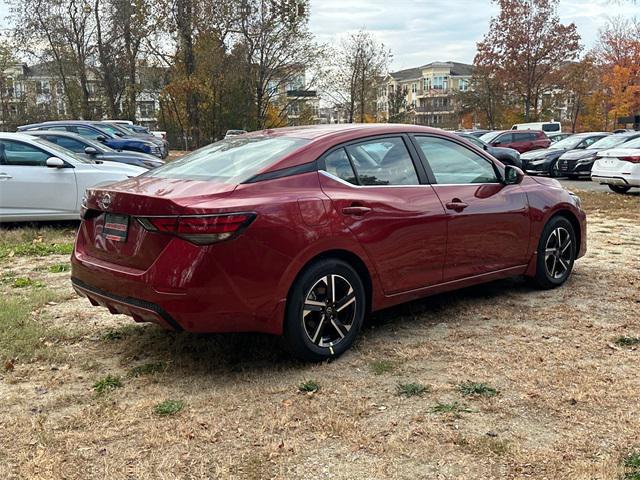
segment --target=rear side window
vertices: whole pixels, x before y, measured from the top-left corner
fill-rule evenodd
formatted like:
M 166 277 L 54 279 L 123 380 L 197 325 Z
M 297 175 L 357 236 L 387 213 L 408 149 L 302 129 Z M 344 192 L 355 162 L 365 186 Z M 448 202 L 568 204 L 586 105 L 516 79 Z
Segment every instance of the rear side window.
M 355 169 L 360 184 L 369 186 L 392 185 L 416 185 L 420 183 L 409 152 L 402 138 L 398 137 L 379 139 L 348 146 L 347 151 Z
M 217 142 L 190 153 L 179 160 L 173 161 L 153 170 L 149 171 L 148 176 L 165 178 L 211 181 L 236 184 L 241 183 L 256 175 L 265 168 L 296 150 L 309 143 L 308 140 L 290 137 L 250 136 L 239 136 Z
M 325 156 L 325 168 L 327 172 L 341 179 L 353 184 L 358 184 L 358 182 L 346 152 L 343 148 L 341 148 Z
M 92 139 L 97 140 L 98 137 L 103 136 L 99 131 L 87 127 L 77 126 L 73 126 L 71 131 L 75 131 L 78 134 L 83 137 Z

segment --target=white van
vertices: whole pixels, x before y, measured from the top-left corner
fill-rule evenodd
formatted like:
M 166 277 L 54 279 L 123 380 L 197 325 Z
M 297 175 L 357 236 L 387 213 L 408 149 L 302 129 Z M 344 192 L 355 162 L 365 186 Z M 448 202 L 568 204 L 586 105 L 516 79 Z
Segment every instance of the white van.
M 514 124 L 511 129 L 514 130 L 541 130 L 547 133 L 557 133 L 561 132 L 561 122 L 549 121 L 551 122 L 536 122 L 528 123 Z

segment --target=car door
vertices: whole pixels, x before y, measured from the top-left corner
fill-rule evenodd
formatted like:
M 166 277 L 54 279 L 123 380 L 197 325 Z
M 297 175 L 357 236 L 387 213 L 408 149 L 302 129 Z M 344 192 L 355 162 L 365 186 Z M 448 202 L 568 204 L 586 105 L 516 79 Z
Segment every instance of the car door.
M 14 216 L 40 218 L 44 219 L 49 216 L 53 217 L 63 214 L 69 214 L 77 211 L 77 189 L 74 168 L 50 168 L 46 166 L 46 160 L 54 155 L 43 149 L 22 141 L 14 140 L 0 140 L 0 215 L 5 216 Z
M 425 165 L 435 191 L 445 207 L 448 220 L 447 248 L 444 275 L 444 282 L 487 273 L 526 264 L 530 229 L 529 207 L 526 195 L 520 185 L 504 185 L 499 179 L 494 166 L 488 158 L 451 139 L 436 136 L 414 135 L 413 139 Z
M 521 153 L 524 153 L 532 149 L 533 145 L 533 141 L 536 135 L 526 132 L 513 132 L 512 148 L 516 150 Z
M 427 184 L 424 168 L 417 160 L 413 147 L 406 136 L 396 135 L 360 141 L 336 148 L 329 152 L 321 159 L 319 176 L 322 189 L 331 200 L 334 207 L 344 224 L 355 236 L 374 264 L 386 295 L 437 284 L 442 281 L 446 244 L 446 216 L 444 209 L 433 188 Z

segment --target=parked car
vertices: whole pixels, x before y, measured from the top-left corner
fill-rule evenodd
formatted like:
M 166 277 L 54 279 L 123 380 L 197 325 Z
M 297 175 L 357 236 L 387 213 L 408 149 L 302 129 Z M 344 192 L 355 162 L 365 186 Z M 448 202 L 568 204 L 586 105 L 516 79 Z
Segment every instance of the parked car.
M 561 122 L 552 121 L 550 122 L 534 122 L 515 124 L 512 126 L 512 130 L 540 130 L 548 134 L 551 133 L 557 133 L 561 132 Z
M 64 120 L 60 121 L 51 121 L 35 124 L 25 125 L 18 127 L 18 131 L 24 133 L 34 130 L 56 130 L 72 132 L 87 138 L 99 141 L 116 150 L 122 150 L 133 151 L 151 154 L 158 157 L 162 156 L 161 148 L 154 142 L 138 137 L 131 137 L 122 135 L 112 132 L 99 122 L 76 120 Z
M 481 136 L 480 139 L 491 146 L 498 147 L 511 148 L 517 150 L 520 154 L 533 150 L 548 148 L 551 143 L 545 133 L 541 131 L 518 131 L 509 130 L 505 131 L 499 131 L 491 132 Z
M 245 130 L 228 130 L 226 133 L 224 138 L 226 139 L 234 137 L 245 134 L 248 132 Z
M 533 175 L 540 174 L 547 174 L 552 177 L 558 176 L 557 167 L 558 159 L 566 152 L 572 150 L 583 150 L 587 148 L 592 144 L 609 135 L 607 132 L 593 132 L 589 133 L 576 134 L 552 144 L 549 148 L 545 149 L 532 151 L 522 154 L 521 158 L 523 163 L 523 167 L 526 172 Z
M 625 193 L 634 187 L 640 187 L 640 137 L 622 144 L 620 148 L 616 148 L 599 152 L 592 168 L 591 177 L 593 181 L 608 185 L 611 190 L 617 193 Z
M 89 187 L 111 183 L 136 176 L 149 170 L 135 166 L 112 162 L 97 163 L 78 156 L 68 150 L 36 137 L 19 133 L 0 133 L 0 222 L 12 222 L 54 220 L 75 220 L 80 218 L 80 208 L 85 190 Z
M 101 122 L 96 122 L 97 125 L 108 131 L 108 132 L 120 137 L 133 138 L 140 138 L 153 143 L 160 149 L 160 158 L 164 159 L 168 156 L 169 148 L 168 142 L 153 135 L 148 133 L 138 133 L 127 126 L 115 123 Z
M 114 150 L 95 140 L 89 139 L 76 134 L 64 131 L 33 130 L 28 132 L 28 134 L 48 141 L 73 152 L 78 155 L 97 162 L 102 162 L 106 161 L 123 163 L 149 169 L 158 167 L 164 164 L 165 162 L 152 155 L 137 152 L 127 151 L 120 151 Z
M 552 143 L 552 144 L 564 139 L 572 136 L 575 133 L 547 133 L 547 137 L 549 138 Z
M 543 288 L 554 288 L 567 281 L 575 260 L 586 251 L 585 214 L 578 199 L 554 180 L 527 176 L 517 167 L 502 165 L 484 151 L 441 130 L 413 125 L 367 124 L 339 126 L 333 125 L 267 130 L 217 142 L 137 178 L 90 190 L 72 257 L 72 280 L 74 288 L 96 305 L 168 328 L 196 332 L 226 332 L 255 331 L 282 335 L 291 352 L 313 362 L 340 355 L 353 344 L 367 313 L 424 296 L 513 275 L 526 275 Z
M 479 138 L 467 133 L 457 133 L 457 135 L 461 137 L 480 148 L 486 151 L 495 158 L 502 162 L 505 165 L 512 165 L 522 169 L 522 163 L 520 155 L 518 151 L 510 148 L 496 147 L 490 146 Z
M 134 133 L 143 134 L 151 134 L 148 128 L 144 126 L 135 124 L 129 120 L 102 120 L 102 122 L 113 123 L 121 126 L 130 131 Z
M 477 129 L 473 130 L 462 130 L 455 133 L 461 133 L 473 136 L 477 138 L 478 138 L 485 134 L 490 132 L 492 130 Z
M 576 178 L 582 176 L 590 176 L 592 168 L 599 151 L 607 150 L 616 147 L 620 147 L 625 143 L 640 137 L 640 132 L 627 132 L 623 133 L 612 134 L 594 143 L 585 149 L 579 150 L 571 150 L 561 155 L 557 163 L 557 167 L 558 175 L 572 178 Z

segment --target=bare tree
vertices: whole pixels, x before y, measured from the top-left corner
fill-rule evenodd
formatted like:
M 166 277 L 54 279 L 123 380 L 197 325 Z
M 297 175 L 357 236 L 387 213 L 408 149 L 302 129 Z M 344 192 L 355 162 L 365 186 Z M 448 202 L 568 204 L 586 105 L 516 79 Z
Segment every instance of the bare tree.
M 327 82 L 326 88 L 330 96 L 334 99 L 336 104 L 345 105 L 347 109 L 348 117 L 350 123 L 357 119 L 362 123 L 375 112 L 375 100 L 380 79 L 386 74 L 391 58 L 391 53 L 383 44 L 378 42 L 373 35 L 368 32 L 362 30 L 343 39 L 334 57 L 331 74 Z

